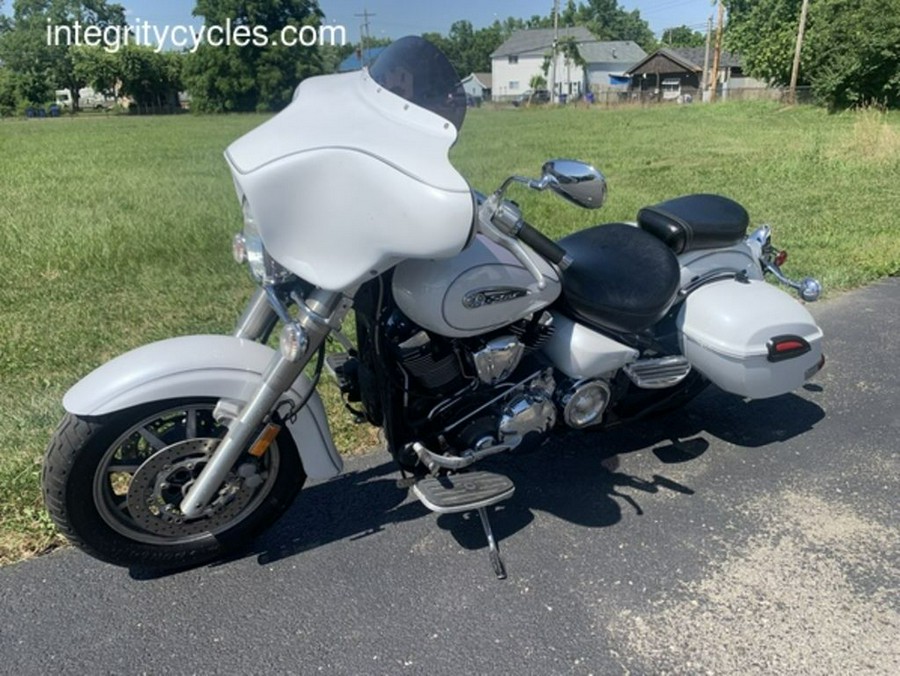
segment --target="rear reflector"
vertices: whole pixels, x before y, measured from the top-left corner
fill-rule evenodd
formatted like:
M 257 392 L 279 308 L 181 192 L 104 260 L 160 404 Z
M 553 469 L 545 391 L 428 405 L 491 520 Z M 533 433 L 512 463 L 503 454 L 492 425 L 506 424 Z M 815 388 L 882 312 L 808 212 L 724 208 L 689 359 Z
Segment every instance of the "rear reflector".
M 788 335 L 774 337 L 767 343 L 768 355 L 768 361 L 772 362 L 776 362 L 796 357 L 805 354 L 810 351 L 811 347 L 807 341 L 801 337 Z

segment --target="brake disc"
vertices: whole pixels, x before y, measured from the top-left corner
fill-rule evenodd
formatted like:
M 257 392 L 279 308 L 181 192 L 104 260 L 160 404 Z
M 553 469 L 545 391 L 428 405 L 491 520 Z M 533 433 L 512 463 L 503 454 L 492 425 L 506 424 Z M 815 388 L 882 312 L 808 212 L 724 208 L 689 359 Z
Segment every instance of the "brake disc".
M 201 518 L 188 520 L 180 512 L 179 505 L 202 470 L 220 440 L 211 438 L 180 441 L 157 452 L 143 463 L 132 477 L 127 494 L 127 507 L 136 524 L 150 532 L 162 536 L 181 537 L 219 530 L 241 514 L 250 502 L 263 481 L 253 465 L 242 465 L 228 475 Z

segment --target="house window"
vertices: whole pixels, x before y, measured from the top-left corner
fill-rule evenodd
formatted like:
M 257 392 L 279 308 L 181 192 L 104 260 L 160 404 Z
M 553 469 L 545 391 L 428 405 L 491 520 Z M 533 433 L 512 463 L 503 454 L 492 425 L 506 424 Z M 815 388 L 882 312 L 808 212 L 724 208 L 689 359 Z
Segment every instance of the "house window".
M 511 91 L 515 91 L 519 89 L 519 81 L 510 81 L 509 84 L 509 90 Z
M 681 93 L 681 83 L 680 79 L 672 78 L 674 79 L 664 79 L 661 84 L 662 86 L 662 99 L 677 99 Z
M 509 55 L 508 58 L 508 63 L 511 64 L 517 64 L 518 62 L 518 55 Z

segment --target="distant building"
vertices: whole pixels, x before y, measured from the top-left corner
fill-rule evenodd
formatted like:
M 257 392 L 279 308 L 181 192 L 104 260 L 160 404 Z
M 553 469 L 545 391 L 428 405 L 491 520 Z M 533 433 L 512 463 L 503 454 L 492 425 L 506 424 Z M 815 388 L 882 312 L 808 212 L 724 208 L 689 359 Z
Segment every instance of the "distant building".
M 553 29 L 534 29 L 514 32 L 491 56 L 492 66 L 493 96 L 494 100 L 512 100 L 529 90 L 532 77 L 538 75 L 547 79 L 549 87 L 549 76 L 545 76 L 542 68 L 545 58 L 552 50 L 554 35 Z M 582 68 L 571 64 L 566 68 L 561 55 L 557 55 L 555 95 L 562 93 L 569 94 L 584 91 L 584 72 Z M 594 36 L 585 27 L 569 27 L 558 30 L 560 38 L 573 38 L 579 46 L 583 43 L 594 41 Z
M 357 50 L 341 62 L 338 67 L 338 72 L 348 72 L 362 69 L 364 67 L 369 65 L 386 47 L 382 46 L 365 49 L 367 50 Z
M 646 52 L 638 45 L 631 41 L 596 41 L 580 45 L 579 50 L 582 57 L 587 63 L 587 77 L 589 89 L 596 93 L 602 93 L 610 90 L 626 92 L 630 83 L 630 77 L 626 74 L 627 70 L 647 56 Z
M 697 96 L 700 92 L 702 85 L 705 48 L 662 48 L 635 64 L 627 73 L 630 78 L 632 91 L 642 98 L 655 98 L 659 100 L 683 100 L 685 96 Z M 739 55 L 726 51 L 722 51 L 716 76 L 717 90 L 723 98 L 727 97 L 729 90 L 762 89 L 767 87 L 766 83 L 746 76 L 743 72 Z M 710 70 L 713 66 L 713 56 L 710 52 L 708 66 Z
M 472 99 L 477 104 L 491 100 L 492 88 L 492 73 L 472 73 L 461 81 L 462 85 L 467 97 Z
M 561 49 L 557 51 L 555 74 L 555 96 L 565 95 L 570 98 L 581 96 L 587 89 L 597 93 L 613 89 L 627 90 L 626 71 L 647 55 L 636 43 L 628 41 L 600 41 L 585 27 L 567 27 L 559 29 L 559 41 L 574 40 L 580 55 L 587 64 L 583 67 L 565 59 Z M 553 51 L 554 29 L 534 29 L 514 32 L 492 55 L 492 93 L 494 100 L 513 100 L 530 88 L 531 79 L 537 74 L 550 82 L 550 70 L 545 74 L 543 68 L 544 63 Z

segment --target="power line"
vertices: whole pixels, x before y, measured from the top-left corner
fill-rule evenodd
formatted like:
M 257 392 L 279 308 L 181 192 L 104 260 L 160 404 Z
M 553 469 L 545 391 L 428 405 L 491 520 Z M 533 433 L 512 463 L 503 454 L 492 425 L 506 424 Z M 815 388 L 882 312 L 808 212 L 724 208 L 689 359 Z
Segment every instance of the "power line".
M 367 65 L 367 44 L 371 43 L 370 26 L 369 18 L 377 15 L 369 12 L 365 7 L 363 13 L 359 14 L 354 14 L 354 17 L 363 18 L 363 22 L 360 27 L 360 62 L 363 66 Z
M 656 14 L 680 7 L 692 4 L 695 4 L 695 0 L 673 0 L 675 1 L 662 3 L 648 9 L 641 9 L 639 10 L 642 17 L 648 15 Z

